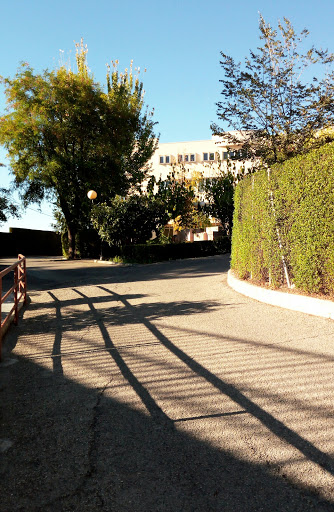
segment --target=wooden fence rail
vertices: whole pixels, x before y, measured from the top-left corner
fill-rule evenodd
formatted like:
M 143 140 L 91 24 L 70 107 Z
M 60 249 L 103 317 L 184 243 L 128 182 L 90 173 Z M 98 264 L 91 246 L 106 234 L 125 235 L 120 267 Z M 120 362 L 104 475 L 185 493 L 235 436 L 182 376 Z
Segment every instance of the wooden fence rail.
M 27 298 L 27 286 L 26 263 L 26 257 L 20 254 L 19 253 L 17 262 L 0 272 L 0 317 L 1 321 L 0 334 L 0 362 L 2 358 L 2 340 L 5 328 L 7 328 L 12 315 L 14 314 L 14 324 L 18 324 L 19 303 L 22 298 L 25 305 Z M 11 272 L 14 272 L 14 284 L 3 295 L 3 278 Z M 5 301 L 9 298 L 12 293 L 14 298 L 12 307 L 2 321 L 2 308 Z

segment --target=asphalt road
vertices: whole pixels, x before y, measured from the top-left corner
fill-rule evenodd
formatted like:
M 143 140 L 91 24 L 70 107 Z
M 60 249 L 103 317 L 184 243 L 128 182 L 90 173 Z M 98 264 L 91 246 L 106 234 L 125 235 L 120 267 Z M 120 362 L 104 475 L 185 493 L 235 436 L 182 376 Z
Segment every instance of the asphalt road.
M 129 267 L 28 258 L 28 284 L 31 302 L 18 326 L 11 329 L 5 342 L 6 359 L 0 367 L 1 422 L 0 429 L 0 512 L 24 511 L 55 512 L 79 511 L 156 512 L 260 511 L 281 512 L 334 511 L 334 415 L 333 411 L 334 325 L 332 321 L 262 304 L 238 294 L 226 285 L 229 255 L 215 257 Z

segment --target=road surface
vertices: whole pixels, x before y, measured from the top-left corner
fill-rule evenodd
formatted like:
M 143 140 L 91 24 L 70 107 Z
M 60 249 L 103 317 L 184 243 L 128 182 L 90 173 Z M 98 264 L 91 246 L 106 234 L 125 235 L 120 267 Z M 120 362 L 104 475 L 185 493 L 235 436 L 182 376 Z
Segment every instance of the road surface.
M 334 511 L 334 415 L 333 411 L 334 321 L 268 306 L 238 294 L 227 286 L 228 255 L 214 257 L 146 265 L 108 266 L 87 261 L 75 262 L 46 259 L 28 259 L 30 306 L 25 309 L 19 327 L 12 327 L 5 344 L 7 364 L 0 367 L 1 411 L 0 446 L 1 468 L 1 511 L 55 512 L 74 511 L 161 512 L 256 511 Z

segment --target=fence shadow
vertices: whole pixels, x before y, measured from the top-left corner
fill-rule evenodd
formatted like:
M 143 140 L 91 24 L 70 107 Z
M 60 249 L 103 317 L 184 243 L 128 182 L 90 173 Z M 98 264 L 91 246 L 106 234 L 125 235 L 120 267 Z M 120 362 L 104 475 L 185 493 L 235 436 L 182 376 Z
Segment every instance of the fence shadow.
M 296 460 L 309 460 L 332 477 L 334 473 L 333 457 L 318 448 L 300 433 L 290 428 L 250 397 L 250 389 L 242 389 L 207 368 L 185 344 L 179 345 L 171 333 L 174 327 L 160 327 L 157 319 L 175 315 L 189 317 L 189 329 L 183 329 L 184 336 L 196 334 L 201 338 L 206 334 L 191 328 L 191 315 L 213 311 L 218 307 L 234 308 L 235 304 L 207 301 L 155 302 L 148 294 L 116 293 L 111 282 L 90 288 L 68 287 L 65 298 L 57 288 L 43 295 L 49 299 L 29 309 L 31 314 L 12 336 L 18 363 L 9 367 L 0 368 L 0 381 L 2 416 L 0 435 L 2 494 L 0 510 L 53 512 L 72 511 L 196 511 L 254 511 L 271 510 L 279 512 L 333 511 L 334 502 L 317 497 L 317 491 L 298 487 L 286 478 L 275 474 L 269 461 L 252 463 L 230 450 L 228 442 L 218 448 L 183 427 L 192 421 L 225 420 L 251 417 L 284 446 L 290 446 Z M 210 387 L 210 391 L 233 402 L 234 409 L 217 413 L 206 406 L 196 379 Z M 222 334 L 220 339 L 285 354 L 292 359 L 308 353 L 283 346 L 265 348 L 255 341 L 244 339 L 228 340 Z M 184 405 L 192 400 L 196 407 L 194 414 L 176 415 L 167 410 L 167 397 Z M 179 383 L 194 381 L 195 385 L 176 396 L 175 374 Z M 192 275 L 202 275 L 190 265 Z M 121 398 L 131 396 L 131 405 Z
M 134 318 L 145 326 L 165 348 L 171 352 L 193 372 L 202 377 L 222 393 L 230 398 L 239 406 L 256 418 L 267 428 L 279 438 L 293 446 L 308 459 L 321 467 L 328 472 L 334 475 L 334 459 L 330 456 L 317 448 L 311 443 L 289 428 L 251 400 L 234 386 L 218 377 L 207 369 L 188 354 L 177 346 L 155 325 L 142 314 L 140 315 L 138 311 L 126 298 L 100 285 L 100 289 L 113 295 L 118 301 L 122 302 L 127 310 L 131 312 Z
M 273 476 L 265 465 L 253 464 L 241 460 L 226 451 L 218 449 L 156 421 L 152 416 L 144 414 L 109 397 L 112 383 L 102 389 L 90 389 L 20 357 L 19 362 L 2 372 L 1 385 L 5 399 L 2 405 L 4 411 L 0 437 L 9 435 L 12 445 L 3 452 L 1 460 L 2 487 L 1 510 L 50 512 L 67 510 L 144 512 L 151 511 L 249 511 L 274 510 L 278 512 L 304 512 L 309 510 L 326 511 L 333 510 L 333 505 L 293 486 L 283 479 Z

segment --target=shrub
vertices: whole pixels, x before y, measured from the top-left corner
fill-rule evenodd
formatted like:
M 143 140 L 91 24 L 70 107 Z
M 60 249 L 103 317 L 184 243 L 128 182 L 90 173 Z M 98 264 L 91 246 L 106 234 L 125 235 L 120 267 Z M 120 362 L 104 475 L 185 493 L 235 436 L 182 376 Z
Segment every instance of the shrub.
M 140 263 L 149 263 L 179 259 L 192 258 L 208 256 L 230 252 L 230 241 L 228 237 L 223 237 L 215 241 L 201 241 L 181 243 L 163 244 L 143 244 L 131 245 L 123 247 L 121 251 L 122 258 L 126 261 Z
M 237 185 L 235 196 L 234 229 L 232 236 L 232 267 L 241 278 L 261 279 L 276 287 L 284 281 L 282 258 L 285 260 L 290 278 L 297 287 L 307 292 L 333 294 L 334 290 L 334 144 L 332 143 L 319 149 L 274 166 L 270 172 L 262 170 L 255 174 L 247 177 Z

